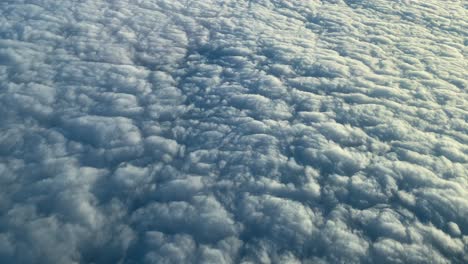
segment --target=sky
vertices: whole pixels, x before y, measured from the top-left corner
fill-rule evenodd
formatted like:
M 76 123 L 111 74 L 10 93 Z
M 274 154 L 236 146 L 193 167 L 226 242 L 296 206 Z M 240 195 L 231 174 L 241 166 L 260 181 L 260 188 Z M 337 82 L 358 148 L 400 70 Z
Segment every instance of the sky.
M 135 263 L 253 263 L 468 263 L 468 6 L 465 0 L 197 0 L 8 0 L 0 1 L 0 262 L 22 264 Z

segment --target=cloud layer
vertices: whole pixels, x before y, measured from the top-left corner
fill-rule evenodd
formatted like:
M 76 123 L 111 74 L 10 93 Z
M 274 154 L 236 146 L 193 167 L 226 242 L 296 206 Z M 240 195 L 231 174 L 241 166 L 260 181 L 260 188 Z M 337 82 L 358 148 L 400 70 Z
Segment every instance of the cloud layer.
M 468 263 L 468 75 L 467 48 L 468 24 L 464 1 L 306 0 L 195 1 L 161 0 L 17 1 L 0 2 L 0 211 L 0 263 L 426 263 Z

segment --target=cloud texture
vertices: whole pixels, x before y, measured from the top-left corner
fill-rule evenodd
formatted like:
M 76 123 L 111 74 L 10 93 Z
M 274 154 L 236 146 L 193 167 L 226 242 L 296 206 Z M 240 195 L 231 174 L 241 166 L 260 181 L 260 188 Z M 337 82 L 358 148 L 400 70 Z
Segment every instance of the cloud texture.
M 170 0 L 87 0 L 83 1 L 10 0 L 0 2 L 0 263 L 427 263 L 468 263 L 468 136 L 467 54 L 468 24 L 465 1 L 417 0 L 306 0 L 251 0 L 247 1 L 221 0 L 188 1 Z

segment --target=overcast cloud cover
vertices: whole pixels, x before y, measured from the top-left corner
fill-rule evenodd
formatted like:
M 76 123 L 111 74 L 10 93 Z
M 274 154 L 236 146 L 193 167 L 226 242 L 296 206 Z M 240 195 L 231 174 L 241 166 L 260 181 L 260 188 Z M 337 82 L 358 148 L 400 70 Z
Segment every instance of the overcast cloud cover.
M 0 10 L 0 263 L 215 263 L 468 263 L 468 129 L 467 60 L 468 28 L 467 1 L 461 0 L 185 0 L 2 0 Z

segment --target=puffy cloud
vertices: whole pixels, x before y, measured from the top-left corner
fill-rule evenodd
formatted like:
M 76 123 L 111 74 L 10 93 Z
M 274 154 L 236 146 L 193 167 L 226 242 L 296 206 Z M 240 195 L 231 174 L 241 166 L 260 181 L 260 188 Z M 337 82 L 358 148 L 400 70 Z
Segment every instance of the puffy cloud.
M 85 1 L 20 0 L 0 3 L 0 244 L 0 263 L 427 263 L 468 263 L 468 157 L 466 33 L 467 23 L 463 1 L 353 1 L 331 0 L 324 1 L 268 0 L 244 1 L 113 0 Z

